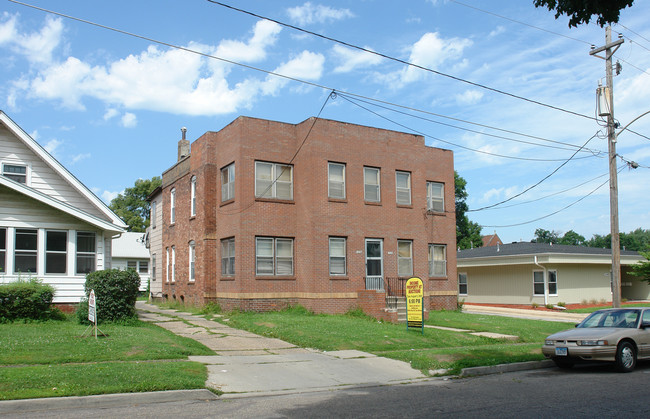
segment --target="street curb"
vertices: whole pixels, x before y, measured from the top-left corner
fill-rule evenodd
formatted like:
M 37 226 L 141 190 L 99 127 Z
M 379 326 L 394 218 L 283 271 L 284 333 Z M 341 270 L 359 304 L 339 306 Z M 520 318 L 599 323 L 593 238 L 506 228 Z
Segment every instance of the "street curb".
M 219 399 L 217 395 L 206 389 L 196 390 L 177 390 L 136 393 L 126 393 L 99 395 L 44 398 L 0 401 L 0 415 L 20 413 L 25 414 L 31 411 L 37 411 L 41 412 L 45 409 L 49 410 L 83 408 L 99 408 L 122 407 L 127 405 L 170 402 L 193 400 L 202 400 L 206 401 Z
M 471 367 L 462 369 L 458 377 L 464 377 L 477 376 L 510 372 L 522 371 L 549 368 L 556 366 L 551 360 L 544 360 L 542 361 L 532 361 L 507 364 L 503 364 L 492 366 Z

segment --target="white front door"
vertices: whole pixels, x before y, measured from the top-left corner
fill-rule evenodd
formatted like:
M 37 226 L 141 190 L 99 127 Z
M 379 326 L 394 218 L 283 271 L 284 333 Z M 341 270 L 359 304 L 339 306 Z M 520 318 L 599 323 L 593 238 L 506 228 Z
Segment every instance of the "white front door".
M 366 266 L 366 289 L 383 290 L 384 288 L 383 273 L 383 239 L 366 239 L 365 242 Z

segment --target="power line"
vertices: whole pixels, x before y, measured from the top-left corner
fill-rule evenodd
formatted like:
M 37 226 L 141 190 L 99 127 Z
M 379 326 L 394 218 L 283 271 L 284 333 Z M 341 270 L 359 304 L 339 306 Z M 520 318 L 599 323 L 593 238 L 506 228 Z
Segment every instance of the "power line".
M 311 31 L 248 11 L 213 0 L 207 0 L 208 2 L 239 12 L 261 19 L 273 22 L 286 27 L 305 33 L 358 50 L 375 55 L 409 66 L 429 72 L 480 88 L 521 100 L 577 116 L 593 120 L 594 118 L 590 116 L 541 102 L 475 82 L 435 70 L 397 58 L 346 42 Z

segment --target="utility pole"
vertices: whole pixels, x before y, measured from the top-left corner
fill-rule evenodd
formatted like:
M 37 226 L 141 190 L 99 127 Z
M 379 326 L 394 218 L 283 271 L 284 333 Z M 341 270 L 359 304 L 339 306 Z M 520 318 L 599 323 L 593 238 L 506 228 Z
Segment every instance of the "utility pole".
M 619 221 L 618 210 L 617 162 L 616 145 L 617 139 L 615 129 L 613 90 L 612 57 L 618 48 L 624 41 L 621 37 L 612 43 L 611 38 L 611 26 L 606 27 L 606 44 L 598 48 L 591 47 L 590 55 L 604 59 L 606 64 L 606 89 L 603 91 L 599 88 L 599 94 L 605 94 L 604 101 L 608 109 L 599 111 L 600 116 L 607 116 L 608 145 L 609 157 L 610 214 L 611 245 L 612 257 L 612 307 L 619 308 L 621 304 L 620 251 Z M 604 58 L 596 54 L 603 51 L 607 52 Z M 603 101 L 599 99 L 599 104 Z

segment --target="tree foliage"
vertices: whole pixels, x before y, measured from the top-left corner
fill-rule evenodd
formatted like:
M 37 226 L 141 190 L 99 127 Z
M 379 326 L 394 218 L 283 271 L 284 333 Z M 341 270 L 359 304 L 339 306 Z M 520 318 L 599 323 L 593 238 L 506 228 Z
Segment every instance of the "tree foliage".
M 457 246 L 461 249 L 468 249 L 474 247 L 482 247 L 481 227 L 478 223 L 470 221 L 466 213 L 469 207 L 466 202 L 468 195 L 466 188 L 467 183 L 465 179 L 460 176 L 455 171 L 455 202 L 456 222 Z
M 635 0 L 538 0 L 534 0 L 535 7 L 546 7 L 550 11 L 555 11 L 555 17 L 556 19 L 563 15 L 569 16 L 569 27 L 576 27 L 580 24 L 585 23 L 589 23 L 593 16 L 597 16 L 596 23 L 602 27 L 608 24 L 618 22 L 621 10 L 627 7 L 631 7 Z
M 632 267 L 631 275 L 638 277 L 639 279 L 650 283 L 650 251 L 648 252 L 641 252 L 641 254 L 647 261 L 641 261 L 634 265 Z
M 133 232 L 145 232 L 149 224 L 149 217 L 150 205 L 146 198 L 158 187 L 162 185 L 161 177 L 156 176 L 149 180 L 141 179 L 136 180 L 134 187 L 127 188 L 114 199 L 110 202 L 110 207 L 128 226 L 128 231 Z
M 571 230 L 561 236 L 559 232 L 539 228 L 535 230 L 535 238 L 530 242 L 539 243 L 548 243 L 572 245 L 582 245 L 590 247 L 605 248 L 611 248 L 611 234 L 604 235 L 594 234 L 591 239 L 586 239 L 581 235 Z M 639 228 L 629 233 L 620 233 L 620 240 L 621 248 L 641 252 L 646 251 L 650 251 L 650 230 Z

